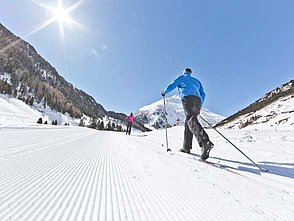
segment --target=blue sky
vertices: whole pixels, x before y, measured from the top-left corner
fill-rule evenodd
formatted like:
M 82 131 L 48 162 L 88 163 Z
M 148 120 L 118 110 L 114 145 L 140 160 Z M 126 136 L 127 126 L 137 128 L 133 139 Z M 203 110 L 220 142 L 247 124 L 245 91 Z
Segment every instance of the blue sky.
M 77 9 L 71 11 L 70 16 L 82 26 L 64 24 L 64 41 L 59 32 L 58 22 L 54 22 L 46 27 L 28 36 L 39 25 L 52 17 L 49 11 L 35 3 L 36 2 L 57 8 L 57 0 L 1 0 L 0 15 L 0 22 L 17 35 L 23 38 L 34 46 L 39 53 L 67 80 L 77 87 L 91 95 L 108 110 L 127 113 L 132 112 L 143 106 L 161 99 L 160 92 L 187 67 L 191 67 L 194 76 L 201 80 L 207 95 L 204 107 L 222 115 L 228 116 L 245 107 L 259 98 L 267 92 L 294 78 L 294 15 L 293 11 L 294 1 L 290 0 L 198 0 L 90 0 L 83 0 Z M 79 0 L 64 0 L 63 4 L 65 8 L 75 4 Z

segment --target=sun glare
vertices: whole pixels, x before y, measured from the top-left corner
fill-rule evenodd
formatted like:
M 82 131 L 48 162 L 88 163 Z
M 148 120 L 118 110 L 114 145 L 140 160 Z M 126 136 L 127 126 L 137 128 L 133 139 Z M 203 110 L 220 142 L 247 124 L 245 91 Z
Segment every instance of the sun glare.
M 59 22 L 60 23 L 67 23 L 71 21 L 72 20 L 69 15 L 67 11 L 66 10 L 62 8 L 57 8 L 59 9 L 52 10 L 53 15 L 55 20 Z
M 53 8 L 46 5 L 42 3 L 41 4 L 39 0 L 31 0 L 40 6 L 51 12 L 52 16 L 49 20 L 40 25 L 34 30 L 27 35 L 28 36 L 42 29 L 55 22 L 59 22 L 59 31 L 62 39 L 64 42 L 64 29 L 65 25 L 70 25 L 72 24 L 77 25 L 81 27 L 81 25 L 76 21 L 71 18 L 70 13 L 74 10 L 82 5 L 85 1 L 86 0 L 81 0 L 77 2 L 71 6 L 67 8 L 64 8 L 63 4 L 63 0 L 57 0 L 58 6 L 57 8 Z
M 63 3 L 62 0 L 58 0 L 58 7 L 56 8 L 48 8 L 51 12 L 54 20 L 58 22 L 62 25 L 66 23 L 70 23 L 73 22 L 69 14 L 71 10 L 70 9 L 66 9 L 63 7 Z

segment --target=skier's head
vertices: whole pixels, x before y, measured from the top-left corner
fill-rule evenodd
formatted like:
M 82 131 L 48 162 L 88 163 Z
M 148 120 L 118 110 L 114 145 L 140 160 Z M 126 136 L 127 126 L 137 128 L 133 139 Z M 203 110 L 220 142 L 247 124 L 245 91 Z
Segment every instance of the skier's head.
M 192 72 L 192 70 L 190 68 L 186 68 L 183 70 L 183 74 L 191 74 Z
M 133 113 L 130 113 L 131 116 L 133 116 Z

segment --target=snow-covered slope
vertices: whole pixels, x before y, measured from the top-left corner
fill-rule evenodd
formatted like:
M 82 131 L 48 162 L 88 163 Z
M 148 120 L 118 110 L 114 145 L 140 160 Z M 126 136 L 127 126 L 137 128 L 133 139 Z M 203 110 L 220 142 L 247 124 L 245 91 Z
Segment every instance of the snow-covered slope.
M 260 129 L 269 129 L 282 130 L 287 129 L 294 130 L 294 80 L 290 80 L 290 81 L 265 94 L 263 97 L 236 113 L 222 121 L 216 126 L 223 128 L 232 128 L 237 129 L 237 128 Z
M 46 120 L 50 125 L 53 120 L 57 120 L 58 125 L 63 125 L 67 123 L 71 125 L 77 125 L 80 120 L 72 118 L 67 114 L 62 114 L 58 112 L 54 111 L 48 107 L 44 108 L 44 106 L 40 104 L 35 104 L 31 107 L 22 101 L 7 95 L 0 94 L 0 127 L 19 127 L 32 126 L 36 126 L 39 118 L 42 118 L 44 123 Z
M 239 117 L 235 119 L 235 120 L 224 125 L 223 128 L 231 128 L 235 129 L 237 128 L 258 129 L 268 129 L 283 130 L 287 129 L 292 130 L 294 129 L 294 95 L 290 95 L 286 97 L 283 97 L 272 103 L 257 111 L 246 114 Z
M 141 119 L 145 126 L 151 128 L 155 129 L 162 128 L 166 125 L 166 118 L 164 112 L 164 108 L 163 101 L 159 99 L 159 101 L 143 107 L 139 109 L 139 110 L 135 112 L 135 116 L 140 119 Z M 166 106 L 167 118 L 168 124 L 172 126 L 175 125 L 183 125 L 185 120 L 185 116 L 180 97 L 177 94 L 169 98 L 166 98 Z M 203 108 L 201 112 L 201 116 L 206 119 L 209 123 L 214 125 L 224 119 L 224 117 L 212 112 L 205 108 Z M 201 124 L 205 126 L 206 124 L 200 120 Z
M 81 119 L 74 118 L 70 117 L 68 113 L 63 114 L 59 112 L 53 110 L 48 106 L 44 107 L 44 103 L 34 103 L 32 107 L 20 100 L 7 95 L 0 94 L 0 128 L 9 127 L 27 127 L 42 126 L 39 124 L 37 124 L 38 119 L 42 117 L 43 123 L 43 127 L 46 120 L 49 126 L 53 121 L 57 120 L 57 125 L 63 125 L 67 124 L 73 126 L 77 126 L 81 123 Z M 122 126 L 123 129 L 126 129 L 125 121 L 114 118 L 107 116 L 105 116 L 94 120 L 99 121 L 103 121 L 106 129 L 108 123 L 113 124 L 117 126 Z M 89 126 L 93 119 L 83 114 L 82 121 L 84 126 Z M 137 132 L 141 130 L 139 130 L 134 127 L 133 126 L 132 130 Z
M 174 221 L 217 221 L 221 220 L 232 221 L 294 220 L 294 176 L 293 131 L 264 131 L 222 130 L 223 133 L 262 167 L 270 170 L 270 174 L 261 172 L 212 130 L 207 130 L 215 146 L 211 152 L 209 160 L 223 166 L 229 170 L 217 168 L 198 161 L 200 149 L 194 142 L 191 156 L 177 151 L 182 142 L 183 126 L 169 128 L 169 138 L 172 154 L 167 153 L 161 145 L 165 139 L 165 130 L 158 130 L 145 134 L 136 134 L 129 136 L 116 132 L 98 131 L 80 127 L 68 127 L 25 129 L 0 129 L 0 220 L 24 221 L 37 220 L 47 221 L 58 220 L 72 220 L 95 221 L 99 220 Z

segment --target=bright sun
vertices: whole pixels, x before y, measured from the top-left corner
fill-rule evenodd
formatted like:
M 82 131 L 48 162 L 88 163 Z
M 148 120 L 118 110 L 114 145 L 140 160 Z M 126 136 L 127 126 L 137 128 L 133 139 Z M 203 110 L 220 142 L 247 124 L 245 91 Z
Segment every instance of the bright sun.
M 53 10 L 52 11 L 53 15 L 55 20 L 61 23 L 66 23 L 71 21 L 72 20 L 69 15 L 67 11 L 68 10 L 66 10 L 62 8 L 58 8 Z
M 32 1 L 51 12 L 51 18 L 50 18 L 30 33 L 28 35 L 32 34 L 46 27 L 52 23 L 57 22 L 59 23 L 59 30 L 62 38 L 64 41 L 64 31 L 65 25 L 69 25 L 73 24 L 76 25 L 81 26 L 80 24 L 71 18 L 70 13 L 77 8 L 83 4 L 86 0 L 80 0 L 74 4 L 67 8 L 64 8 L 63 4 L 63 0 L 58 0 L 58 6 L 57 8 L 53 8 L 39 2 L 39 0 L 32 0 Z
M 72 20 L 69 14 L 70 12 L 70 10 L 69 9 L 65 9 L 63 6 L 62 0 L 58 0 L 58 8 L 53 8 L 49 9 L 51 12 L 53 16 L 53 19 L 61 24 L 68 23 L 72 22 Z

